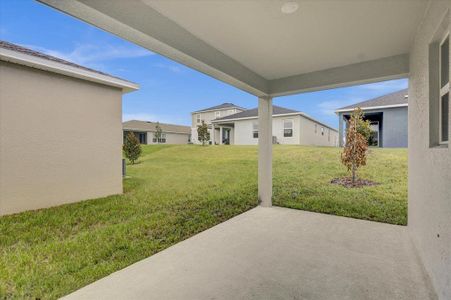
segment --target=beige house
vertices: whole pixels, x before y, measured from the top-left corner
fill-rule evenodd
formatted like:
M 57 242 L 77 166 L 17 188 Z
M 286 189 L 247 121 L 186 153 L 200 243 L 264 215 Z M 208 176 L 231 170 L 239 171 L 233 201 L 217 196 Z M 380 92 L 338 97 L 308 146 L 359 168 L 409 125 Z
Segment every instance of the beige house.
M 272 143 L 277 144 L 308 145 L 325 146 L 338 146 L 338 131 L 335 129 L 318 121 L 302 112 L 273 105 L 272 118 Z M 216 144 L 254 145 L 258 144 L 259 129 L 258 122 L 258 109 L 254 108 L 230 115 L 217 118 L 211 121 L 212 126 L 210 138 Z
M 122 193 L 121 159 L 122 133 L 121 121 L 122 115 L 122 94 L 139 89 L 137 85 L 128 81 L 6 42 L 0 41 L 0 215 L 10 214 L 27 210 L 47 207 L 115 194 Z
M 191 142 L 191 128 L 188 126 L 160 123 L 155 122 L 134 120 L 123 122 L 123 127 L 124 137 L 129 132 L 133 132 L 139 140 L 141 144 L 187 144 Z M 161 136 L 158 140 L 155 136 L 156 129 L 157 125 L 161 128 L 162 132 Z
M 412 0 L 260 1 L 134 0 L 128 1 L 38 0 L 55 8 L 232 85 L 255 96 L 258 103 L 259 132 L 258 171 L 258 200 L 262 207 L 255 209 L 249 218 L 249 234 L 243 239 L 243 226 L 239 227 L 235 236 L 222 234 L 224 226 L 215 227 L 210 242 L 199 243 L 200 237 L 187 240 L 201 251 L 190 253 L 185 252 L 171 260 L 170 254 L 177 250 L 177 245 L 158 255 L 167 275 L 155 272 L 155 265 L 150 262 L 134 267 L 141 272 L 147 265 L 150 271 L 135 277 L 125 274 L 139 284 L 130 288 L 129 281 L 121 290 L 120 274 L 115 273 L 112 280 L 103 279 L 103 298 L 108 292 L 111 297 L 149 295 L 160 288 L 166 293 L 177 292 L 181 295 L 209 296 L 198 286 L 220 286 L 213 291 L 224 295 L 222 299 L 243 298 L 264 290 L 262 297 L 270 297 L 274 291 L 286 292 L 286 298 L 307 297 L 314 299 L 451 299 L 451 166 L 449 93 L 450 89 L 450 65 L 449 34 L 451 30 L 451 0 Z M 359 235 L 365 226 L 356 226 L 352 231 L 344 218 L 328 218 L 327 225 L 319 227 L 310 214 L 291 213 L 290 223 L 271 236 L 280 222 L 265 226 L 263 220 L 275 220 L 281 209 L 272 207 L 272 99 L 279 96 L 387 80 L 409 77 L 408 102 L 408 226 L 391 239 L 389 233 L 394 226 L 365 223 L 377 239 L 377 244 L 367 235 Z M 293 234 L 293 240 L 303 244 L 303 248 L 286 247 L 278 249 L 277 238 L 285 234 Z M 208 245 L 215 245 L 211 250 L 218 259 L 215 263 L 200 254 Z M 297 256 L 312 258 L 305 261 L 289 260 L 285 268 L 280 268 L 280 260 Z M 246 260 L 236 262 L 233 250 L 238 254 L 248 244 Z M 219 257 L 220 243 L 225 241 L 226 247 L 233 241 L 236 248 L 227 248 L 227 253 Z M 347 250 L 343 260 L 326 260 L 343 249 Z M 419 296 L 417 292 L 421 287 L 431 289 L 431 294 Z M 371 253 L 360 251 L 367 244 L 373 245 L 368 251 L 378 249 Z M 357 272 L 341 277 L 349 266 Z M 291 224 L 306 223 L 295 232 Z M 309 230 L 316 230 L 311 239 L 304 236 Z M 388 249 L 393 256 L 377 256 Z M 391 277 L 398 284 L 389 291 Z M 405 270 L 397 267 L 396 262 L 405 262 Z M 413 268 L 419 261 L 422 267 L 419 273 Z M 200 263 L 206 261 L 209 265 L 201 270 Z M 174 277 L 175 269 L 185 270 Z M 225 279 L 213 281 L 222 273 Z M 277 249 L 276 255 L 271 255 L 270 249 Z M 411 279 L 413 274 L 417 274 L 415 284 Z M 189 261 L 193 261 L 192 268 L 186 266 Z M 255 218 L 260 211 L 264 217 Z M 230 285 L 243 288 L 230 289 Z

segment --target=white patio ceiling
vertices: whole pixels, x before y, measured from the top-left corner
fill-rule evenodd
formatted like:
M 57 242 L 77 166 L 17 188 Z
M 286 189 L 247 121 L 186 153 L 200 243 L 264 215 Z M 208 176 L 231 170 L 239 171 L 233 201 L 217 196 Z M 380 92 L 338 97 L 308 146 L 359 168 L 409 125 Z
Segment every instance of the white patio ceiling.
M 291 14 L 283 14 L 280 7 L 288 1 L 276 0 L 248 0 L 238 1 L 216 0 L 48 0 L 38 0 L 147 48 L 258 96 L 269 95 L 273 96 L 332 87 L 404 77 L 408 74 L 408 55 L 416 29 L 427 8 L 429 0 L 298 0 L 299 9 Z

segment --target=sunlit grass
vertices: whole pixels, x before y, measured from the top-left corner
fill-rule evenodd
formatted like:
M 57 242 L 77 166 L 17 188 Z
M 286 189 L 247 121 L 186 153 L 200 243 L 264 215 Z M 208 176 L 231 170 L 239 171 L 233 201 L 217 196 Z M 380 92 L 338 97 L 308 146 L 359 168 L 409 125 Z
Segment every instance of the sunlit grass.
M 0 218 L 0 298 L 31 298 L 52 299 L 62 296 L 157 252 L 249 209 L 257 205 L 257 148 L 253 146 L 214 146 L 204 147 L 192 145 L 171 146 L 158 145 L 144 147 L 144 155 L 135 166 L 128 165 L 128 177 L 124 181 L 124 194 L 8 216 Z M 329 184 L 330 179 L 347 174 L 338 161 L 339 149 L 314 147 L 284 146 L 274 146 L 274 203 L 278 205 L 398 224 L 406 224 L 407 190 L 406 186 L 407 154 L 405 150 L 372 150 L 368 166 L 360 171 L 363 177 L 379 182 L 379 186 L 352 190 Z

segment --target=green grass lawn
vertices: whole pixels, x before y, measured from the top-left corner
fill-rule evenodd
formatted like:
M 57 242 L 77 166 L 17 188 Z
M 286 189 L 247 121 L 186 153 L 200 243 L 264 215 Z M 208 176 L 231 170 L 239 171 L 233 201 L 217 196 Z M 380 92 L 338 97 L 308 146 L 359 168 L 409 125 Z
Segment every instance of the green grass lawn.
M 177 146 L 144 146 L 144 155 L 136 165 L 128 167 L 128 178 L 124 180 L 124 194 L 46 209 L 13 215 L 0 218 L 0 298 L 31 298 L 52 299 L 62 296 L 157 252 L 212 226 L 256 206 L 257 184 L 257 148 L 252 146 L 229 146 L 205 147 L 190 145 Z M 346 171 L 339 163 L 339 149 L 314 147 L 276 146 L 274 152 L 274 204 L 283 206 L 397 224 L 406 224 L 407 194 L 407 151 L 397 149 L 371 149 L 368 166 L 363 168 L 360 174 L 365 178 L 382 183 L 378 186 L 355 189 L 348 189 L 328 183 L 332 178 L 346 175 Z

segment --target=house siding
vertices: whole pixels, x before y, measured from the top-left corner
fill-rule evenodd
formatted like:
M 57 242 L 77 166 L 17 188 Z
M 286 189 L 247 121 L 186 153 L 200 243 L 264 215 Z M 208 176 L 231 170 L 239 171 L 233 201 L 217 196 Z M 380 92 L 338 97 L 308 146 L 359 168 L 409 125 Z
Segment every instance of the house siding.
M 197 123 L 197 115 L 201 114 L 201 120 L 205 120 L 204 121 L 210 128 L 211 126 L 211 121 L 217 118 L 221 117 L 223 117 L 243 111 L 244 110 L 236 107 L 232 107 L 232 108 L 221 109 L 213 111 L 201 112 L 195 112 L 191 114 L 192 120 L 191 132 L 192 138 L 192 142 L 197 144 L 201 143 L 198 140 L 197 129 L 200 124 L 201 126 L 201 123 Z M 220 112 L 220 116 L 218 117 L 214 114 L 218 111 Z M 209 129 L 210 137 L 212 137 L 212 129 Z M 216 142 L 219 143 L 219 138 L 215 138 Z
M 122 90 L 66 76 L 6 62 L 0 62 L 0 179 L 0 215 L 47 207 L 115 194 L 122 193 L 121 154 L 122 136 Z
M 300 115 L 296 115 L 292 116 L 287 116 L 273 117 L 272 132 L 274 137 L 276 137 L 279 144 L 304 145 L 331 146 L 337 146 L 338 140 L 338 132 L 331 129 Z M 234 143 L 237 145 L 258 145 L 258 138 L 253 138 L 253 123 L 258 121 L 258 119 L 248 119 L 242 120 L 234 121 Z M 283 137 L 283 122 L 288 119 L 293 120 L 293 137 Z M 321 135 L 320 128 L 324 126 L 324 135 Z M 318 127 L 318 131 L 315 135 L 315 123 Z M 328 133 L 330 129 L 330 141 Z
M 404 148 L 408 146 L 408 107 L 402 107 L 400 108 L 395 108 L 387 109 L 383 110 L 382 133 L 382 146 L 387 148 L 394 147 L 402 147 Z
M 408 107 L 399 107 L 397 108 L 391 108 L 371 110 L 365 110 L 364 113 L 382 113 L 382 127 L 380 130 L 380 146 L 386 148 L 404 148 L 408 146 Z M 344 124 L 343 126 L 339 126 L 341 146 L 345 145 L 344 144 L 344 137 L 346 128 Z M 343 120 L 343 116 L 349 116 L 351 112 L 339 112 L 339 122 Z
M 429 44 L 434 39 L 442 21 L 446 24 L 444 30 L 450 32 L 451 18 L 449 12 L 451 8 L 451 1 L 431 1 L 429 8 L 421 25 L 418 29 L 410 56 L 409 105 L 409 150 L 409 169 L 408 184 L 409 188 L 408 227 L 410 233 L 426 269 L 429 274 L 439 299 L 451 299 L 451 152 L 449 147 L 431 147 L 430 138 L 430 123 L 438 122 L 437 118 L 429 118 L 429 102 L 436 100 L 429 97 Z

